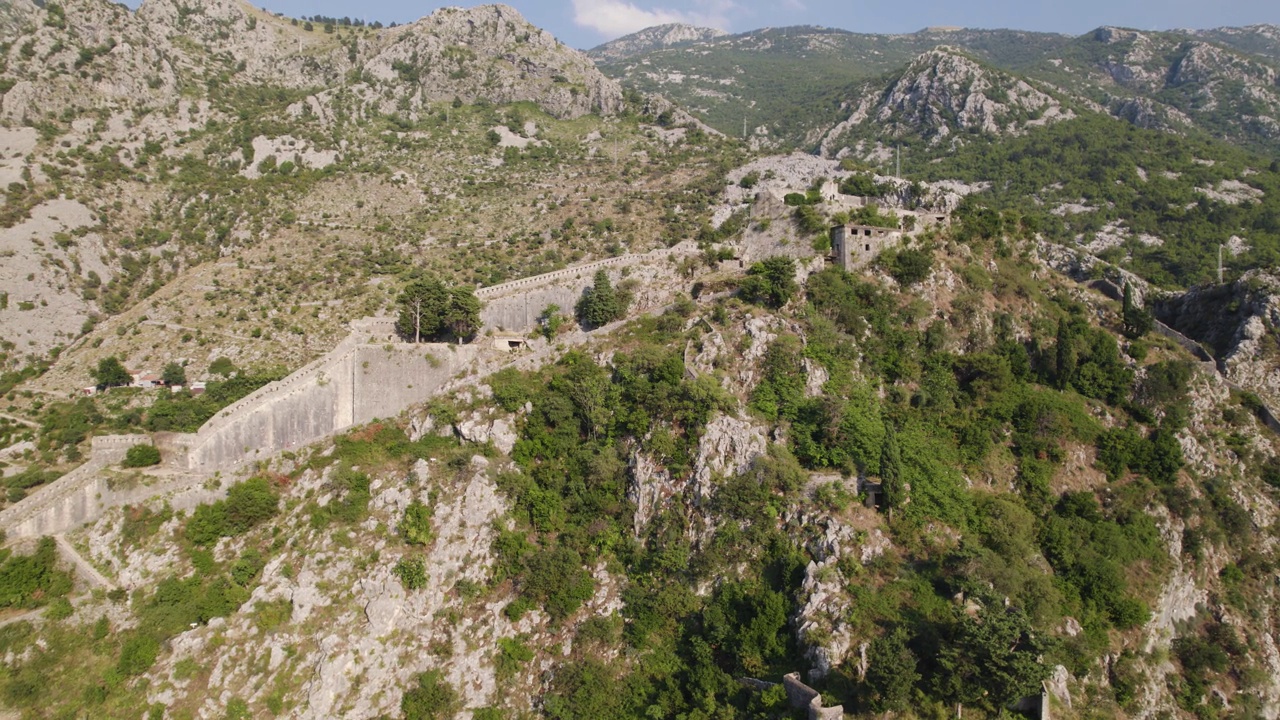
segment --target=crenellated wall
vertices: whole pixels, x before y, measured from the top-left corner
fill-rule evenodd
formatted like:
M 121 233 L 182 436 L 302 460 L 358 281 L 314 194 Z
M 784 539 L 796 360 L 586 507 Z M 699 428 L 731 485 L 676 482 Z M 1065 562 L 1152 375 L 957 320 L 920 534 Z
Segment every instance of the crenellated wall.
M 538 316 L 550 305 L 558 305 L 562 314 L 571 315 L 584 290 L 592 285 L 595 273 L 602 269 L 608 270 L 612 283 L 620 282 L 623 268 L 655 261 L 655 255 L 625 255 L 481 289 L 476 294 L 484 304 L 481 311 L 482 330 L 525 332 L 536 326 Z

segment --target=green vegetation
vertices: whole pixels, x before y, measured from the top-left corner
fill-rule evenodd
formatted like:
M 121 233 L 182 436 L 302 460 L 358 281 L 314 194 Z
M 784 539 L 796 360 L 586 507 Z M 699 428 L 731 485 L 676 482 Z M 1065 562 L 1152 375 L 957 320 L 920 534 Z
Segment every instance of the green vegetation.
M 199 546 L 211 545 L 221 538 L 243 533 L 275 515 L 278 511 L 279 499 L 269 480 L 263 477 L 255 477 L 230 487 L 226 499 L 211 504 L 198 506 L 186 524 L 184 534 L 189 541 Z
M 132 382 L 132 377 L 117 358 L 112 356 L 101 359 L 92 374 L 99 389 L 127 385 Z
M 161 460 L 161 455 L 159 449 L 153 445 L 148 444 L 132 445 L 127 451 L 121 466 L 128 468 L 136 468 L 152 466 L 159 464 Z
M 463 287 L 451 287 L 436 279 L 414 281 L 404 289 L 397 300 L 399 311 L 396 323 L 396 331 L 402 337 L 415 343 L 427 340 L 441 340 L 447 338 L 464 339 L 473 336 L 480 326 L 480 304 L 473 290 Z
M 777 309 L 789 302 L 798 289 L 795 279 L 795 262 L 790 257 L 776 256 L 753 264 L 739 287 L 740 292 L 745 299 Z
M 34 553 L 30 555 L 11 554 L 10 550 L 0 551 L 0 608 L 33 608 L 41 606 L 56 598 L 61 598 L 72 590 L 72 576 L 57 569 L 57 551 L 53 538 L 45 537 L 40 539 Z
M 1216 280 L 1218 247 L 1234 235 L 1247 236 L 1251 248 L 1239 255 L 1226 254 L 1225 263 L 1233 276 L 1249 268 L 1280 265 L 1280 226 L 1274 221 L 1280 204 L 1280 177 L 1270 160 L 1215 141 L 1142 129 L 1112 118 L 1090 115 L 1033 129 L 1024 136 L 988 143 L 971 143 L 954 155 L 927 166 L 928 179 L 995 180 L 995 189 L 971 198 L 959 214 L 967 226 L 973 222 L 978 204 L 986 204 L 1005 214 L 995 217 L 995 232 L 1036 233 L 1070 245 L 1078 234 L 1088 236 L 1117 221 L 1131 236 L 1122 246 L 1102 252 L 1102 258 L 1115 262 L 1160 285 L 1183 286 Z M 1204 190 L 1213 190 L 1225 181 L 1242 181 L 1257 197 L 1235 204 L 1211 198 Z M 1061 203 L 1083 204 L 1081 212 L 1058 214 L 1052 212 Z M 1162 239 L 1159 245 L 1139 241 L 1142 234 Z
M 406 691 L 401 702 L 401 709 L 403 720 L 443 720 L 453 717 L 461 707 L 461 700 L 457 692 L 438 669 L 418 674 L 416 686 Z
M 592 286 L 586 289 L 575 307 L 575 312 L 579 322 L 585 328 L 598 328 L 624 316 L 630 303 L 630 295 L 614 288 L 606 271 L 600 270 L 595 273 Z
M 404 515 L 399 526 L 399 531 L 407 544 L 414 545 L 428 545 L 434 537 L 431 523 L 432 515 L 432 508 L 415 499 L 405 508 Z

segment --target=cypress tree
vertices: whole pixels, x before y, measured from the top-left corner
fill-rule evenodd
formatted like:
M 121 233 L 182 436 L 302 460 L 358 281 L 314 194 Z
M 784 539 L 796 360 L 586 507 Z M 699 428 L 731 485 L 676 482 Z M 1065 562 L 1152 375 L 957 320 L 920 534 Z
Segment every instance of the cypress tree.
M 905 504 L 906 498 L 905 486 L 902 478 L 901 459 L 901 453 L 893 424 L 886 422 L 884 439 L 881 446 L 880 473 L 884 505 L 890 511 Z

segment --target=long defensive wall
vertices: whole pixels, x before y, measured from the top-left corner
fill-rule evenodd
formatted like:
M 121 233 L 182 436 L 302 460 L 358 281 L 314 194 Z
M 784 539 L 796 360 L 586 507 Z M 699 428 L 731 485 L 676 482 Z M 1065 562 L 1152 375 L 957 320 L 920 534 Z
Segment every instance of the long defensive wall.
M 396 335 L 392 318 L 367 318 L 351 322 L 351 333 L 330 352 L 279 381 L 263 387 L 219 412 L 195 433 L 95 437 L 88 462 L 0 514 L 0 527 L 12 538 L 61 533 L 99 517 L 105 509 L 182 491 L 187 501 L 218 492 L 194 493 L 215 472 L 236 470 L 281 451 L 302 447 L 348 428 L 380 418 L 389 418 L 435 395 L 446 383 L 470 370 L 491 344 L 480 340 L 466 345 L 402 343 Z M 658 279 L 672 277 L 671 261 L 697 251 L 691 247 L 616 257 L 478 290 L 482 302 L 482 334 L 490 331 L 523 334 L 535 326 L 539 315 L 551 304 L 568 314 L 598 269 L 605 269 L 616 283 L 627 273 L 639 280 L 634 308 L 641 311 L 668 303 L 671 289 Z M 120 490 L 112 488 L 103 470 L 120 460 L 129 446 L 150 441 L 160 447 L 167 467 L 180 475 L 159 485 Z

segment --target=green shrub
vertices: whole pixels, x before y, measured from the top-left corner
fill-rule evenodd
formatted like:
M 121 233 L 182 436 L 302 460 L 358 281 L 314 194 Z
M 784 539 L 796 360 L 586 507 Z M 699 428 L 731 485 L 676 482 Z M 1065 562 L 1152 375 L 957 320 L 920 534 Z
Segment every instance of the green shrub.
M 156 638 L 148 634 L 134 634 L 124 642 L 117 665 L 118 672 L 126 676 L 133 676 L 141 674 L 149 669 L 153 665 L 159 654 L 160 644 Z
M 185 527 L 184 534 L 189 541 L 199 546 L 214 544 L 219 538 L 242 534 L 278 513 L 279 498 L 267 479 L 260 477 L 255 477 L 232 486 L 229 490 L 227 498 L 214 503 L 197 506 Z
M 411 591 L 420 589 L 426 586 L 428 579 L 425 564 L 422 558 L 417 556 L 402 557 L 395 566 L 394 571 L 406 589 Z
M 400 533 L 407 543 L 411 545 L 426 545 L 430 543 L 434 536 L 431 523 L 433 513 L 432 508 L 414 499 L 406 508 L 399 526 Z
M 401 710 L 404 720 L 440 720 L 453 717 L 461 707 L 461 701 L 456 691 L 439 670 L 431 670 L 418 675 L 415 685 L 404 693 L 401 703 Z
M 136 468 L 153 466 L 159 464 L 161 460 L 161 455 L 159 450 L 156 446 L 147 444 L 133 445 L 127 451 L 121 466 L 128 468 Z
M 795 262 L 789 257 L 775 256 L 753 264 L 748 270 L 747 277 L 739 284 L 739 290 L 744 299 L 778 309 L 790 301 L 798 289 L 795 279 Z
M 32 555 L 9 555 L 0 566 L 0 607 L 34 608 L 42 605 L 51 599 L 64 596 L 72 589 L 72 576 L 57 570 L 57 554 L 55 542 L 52 538 L 44 537 L 38 542 L 36 550 Z
M 932 271 L 933 261 L 932 253 L 916 249 L 903 249 L 888 255 L 884 262 L 889 273 L 896 281 L 905 286 L 913 285 L 927 278 Z

